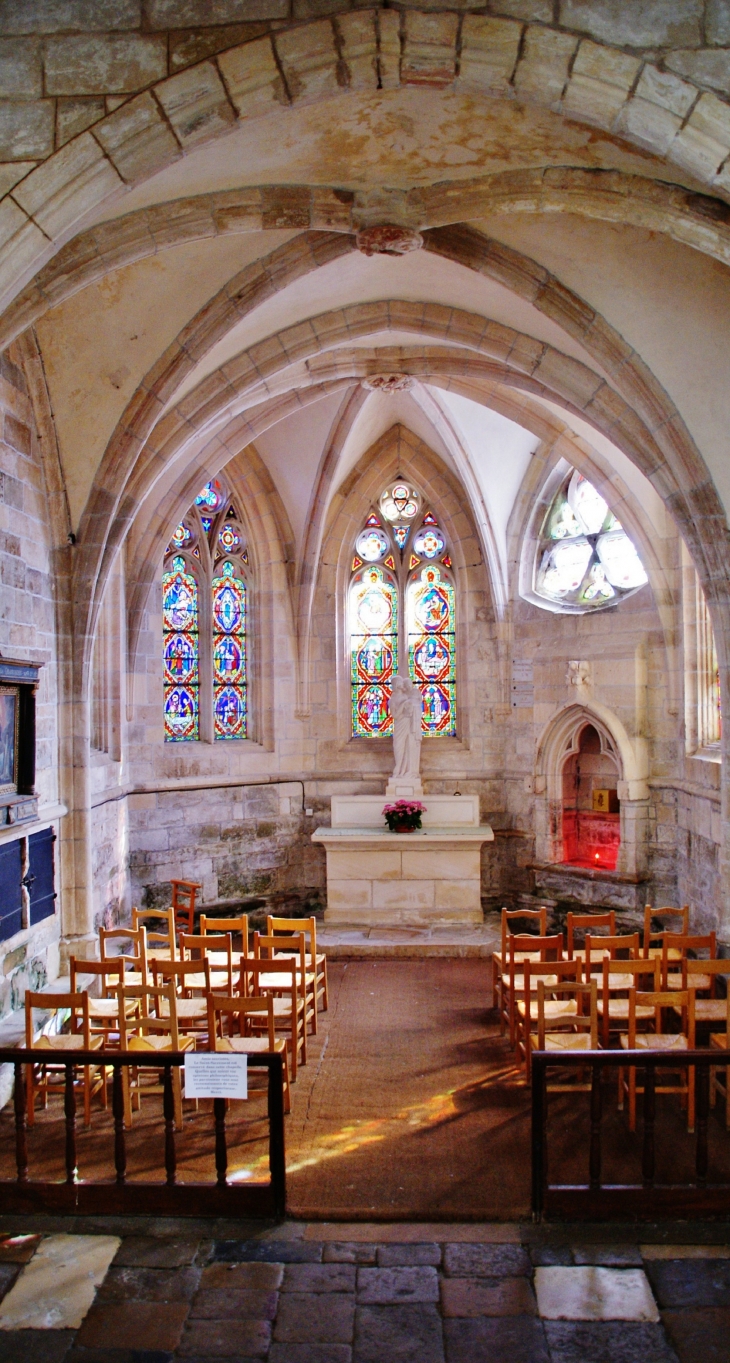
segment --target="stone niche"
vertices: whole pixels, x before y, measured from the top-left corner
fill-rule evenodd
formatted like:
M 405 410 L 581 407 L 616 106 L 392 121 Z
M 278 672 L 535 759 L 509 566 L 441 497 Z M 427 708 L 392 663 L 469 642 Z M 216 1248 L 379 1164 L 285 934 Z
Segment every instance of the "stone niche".
M 365 927 L 403 925 L 414 926 L 454 925 L 475 926 L 483 921 L 481 902 L 481 848 L 494 837 L 491 826 L 479 824 L 479 796 L 418 795 L 426 805 L 422 829 L 406 834 L 392 833 L 386 828 L 382 812 L 385 801 L 394 797 L 390 792 L 385 796 L 332 796 L 331 827 L 317 828 L 312 840 L 325 846 L 327 862 L 327 907 L 324 920 L 328 925 Z

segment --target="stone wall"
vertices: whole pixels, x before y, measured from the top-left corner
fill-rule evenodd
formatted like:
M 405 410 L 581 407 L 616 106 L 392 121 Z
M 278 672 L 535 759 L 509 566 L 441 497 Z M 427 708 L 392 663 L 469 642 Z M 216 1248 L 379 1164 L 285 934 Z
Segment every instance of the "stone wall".
M 24 372 L 7 353 L 0 355 L 0 653 L 5 657 L 41 663 L 37 702 L 36 787 L 39 797 L 41 819 L 58 806 L 58 693 L 55 610 L 50 570 L 49 517 L 45 480 Z M 26 987 L 36 988 L 58 974 L 59 912 L 34 927 L 23 929 L 0 945 L 0 1014 L 22 1006 Z

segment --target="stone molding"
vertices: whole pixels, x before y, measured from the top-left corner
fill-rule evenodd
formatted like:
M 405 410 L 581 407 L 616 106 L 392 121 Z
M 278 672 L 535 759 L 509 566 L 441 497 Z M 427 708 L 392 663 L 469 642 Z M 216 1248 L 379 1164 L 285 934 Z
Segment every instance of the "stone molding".
M 123 39 L 111 35 L 47 38 L 46 57 L 59 42 L 66 45 L 62 71 L 65 94 L 91 100 L 84 129 L 55 150 L 53 144 L 55 98 L 0 100 L 1 181 L 9 191 L 0 202 L 0 295 L 9 302 L 89 214 L 207 140 L 226 133 L 241 120 L 284 106 L 295 107 L 347 91 L 358 95 L 413 85 L 452 88 L 488 98 L 511 99 L 556 111 L 568 119 L 596 127 L 673 164 L 721 199 L 730 193 L 730 103 L 693 77 L 665 70 L 665 53 L 641 40 L 634 55 L 605 41 L 607 32 L 632 32 L 628 6 L 618 7 L 626 16 L 622 27 L 615 5 L 606 6 L 602 22 L 581 30 L 468 13 L 461 18 L 452 11 L 359 9 L 279 29 L 225 50 L 158 80 L 150 79 L 161 39 L 154 36 Z M 70 72 L 76 60 L 79 72 L 95 72 L 93 91 L 74 87 Z M 100 91 L 110 101 L 98 119 Z M 79 44 L 91 47 L 85 59 Z
M 13 300 L 0 318 L 0 346 L 5 346 L 50 309 L 111 271 L 181 244 L 222 235 L 268 230 L 273 228 L 354 233 L 366 210 L 366 197 L 336 186 L 268 185 L 197 196 L 162 203 L 110 220 L 80 233 L 60 249 Z M 636 175 L 614 171 L 568 167 L 502 172 L 469 180 L 438 183 L 403 192 L 403 208 L 421 232 L 493 215 L 560 212 L 639 227 L 662 233 L 730 265 L 730 206 L 712 197 Z

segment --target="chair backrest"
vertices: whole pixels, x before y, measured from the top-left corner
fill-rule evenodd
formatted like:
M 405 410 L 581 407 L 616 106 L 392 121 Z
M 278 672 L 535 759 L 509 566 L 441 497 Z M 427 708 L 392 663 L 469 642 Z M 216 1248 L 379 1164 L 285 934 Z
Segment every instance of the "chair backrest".
M 563 934 L 545 935 L 516 935 L 510 934 L 507 939 L 506 954 L 502 961 L 512 973 L 521 973 L 522 963 L 519 958 L 526 953 L 535 954 L 539 953 L 540 959 L 545 960 L 553 956 L 558 960 L 562 959 L 563 949 Z
M 269 996 L 231 997 L 209 994 L 207 999 L 208 1015 L 208 1042 L 210 1050 L 225 1049 L 222 1023 L 225 1016 L 231 1022 L 237 1017 L 241 1036 L 246 1035 L 246 1023 L 250 1017 L 266 1014 L 269 1049 L 274 1052 L 276 1043 L 274 1008 L 273 998 Z
M 242 957 L 240 959 L 240 972 L 238 980 L 238 991 L 241 997 L 253 997 L 257 995 L 256 985 L 261 976 L 281 974 L 282 978 L 281 986 L 277 986 L 278 992 L 292 991 L 292 1004 L 295 1005 L 300 994 L 303 990 L 303 983 L 299 984 L 299 971 L 296 967 L 292 969 L 292 959 L 276 958 L 271 959 L 252 956 Z
M 172 908 L 174 915 L 176 929 L 184 931 L 189 934 L 194 934 L 194 918 L 197 892 L 203 888 L 201 884 L 178 879 L 174 879 L 170 882 L 172 890 Z
M 715 959 L 717 954 L 716 935 L 714 931 L 707 934 L 695 935 L 666 932 L 662 934 L 662 953 L 667 956 L 672 949 L 680 951 L 683 957 L 690 952 L 706 951 L 710 960 Z
M 501 937 L 502 961 L 505 961 L 507 949 L 507 939 L 510 934 L 509 924 L 515 920 L 535 923 L 539 935 L 544 937 L 547 932 L 547 908 L 543 906 L 536 910 L 516 910 L 510 911 L 505 908 L 502 909 L 501 918 Z
M 209 933 L 196 935 L 184 933 L 180 935 L 181 960 L 203 960 L 211 953 L 225 953 L 229 959 L 232 959 L 231 933 Z
M 681 963 L 682 971 L 682 990 L 707 987 L 704 982 L 698 985 L 695 981 L 697 976 L 710 977 L 712 997 L 716 994 L 716 981 L 718 977 L 730 976 L 730 959 L 690 959 L 684 956 Z M 730 997 L 730 977 L 728 981 L 728 994 Z
M 248 916 L 244 914 L 236 917 L 228 918 L 215 918 L 200 914 L 199 929 L 201 935 L 205 935 L 210 932 L 217 933 L 225 932 L 232 934 L 241 934 L 242 944 L 240 950 L 243 955 L 248 955 L 249 949 L 249 923 Z M 233 950 L 238 953 L 238 947 Z
M 643 981 L 642 988 L 646 988 L 646 981 L 648 977 L 654 992 L 660 988 L 661 964 L 657 957 L 640 957 L 630 960 L 619 960 L 605 956 L 602 962 L 602 995 L 604 1003 L 604 1009 L 608 1008 L 609 995 L 626 992 L 637 986 L 637 981 Z
M 529 995 L 536 993 L 540 977 L 550 977 L 558 983 L 565 983 L 570 982 L 581 983 L 583 968 L 581 960 L 573 958 L 573 960 L 549 961 L 527 961 L 519 968 L 523 974 L 523 987 L 521 992 L 526 1003 Z
M 176 958 L 176 932 L 173 908 L 164 909 L 144 910 L 132 907 L 132 924 L 134 929 L 144 924 L 147 929 L 146 943 L 149 955 L 163 950 L 167 951 L 171 960 Z M 159 924 L 166 924 L 164 928 L 160 929 Z
M 653 1007 L 655 1011 L 655 1029 L 658 1034 L 662 1034 L 662 1015 L 666 1009 L 681 1010 L 688 1044 L 690 1049 L 694 1048 L 695 1040 L 695 996 L 693 991 L 656 991 L 646 992 L 633 989 L 629 991 L 629 1047 L 632 1048 L 636 1032 L 637 1011 L 639 1007 Z
M 203 989 L 206 993 L 210 992 L 210 964 L 207 958 L 196 960 L 177 960 L 171 961 L 155 958 L 152 962 L 153 977 L 156 985 L 160 979 L 173 982 L 183 997 L 192 988 Z M 186 984 L 186 978 L 204 975 L 204 983 Z
M 167 984 L 142 985 L 120 986 L 117 991 L 121 1051 L 129 1048 L 132 1033 L 165 1032 L 170 1036 L 171 1049 L 179 1050 L 179 1034 L 175 982 L 172 978 Z M 129 1001 L 136 1003 L 134 1015 L 130 1016 L 126 1006 Z
M 71 994 L 76 994 L 83 991 L 77 990 L 77 980 L 79 976 L 97 976 L 100 980 L 102 997 L 110 997 L 115 991 L 125 972 L 125 967 L 120 957 L 113 960 L 98 960 L 70 957 L 70 976 Z
M 567 957 L 572 957 L 574 950 L 574 932 L 579 931 L 585 931 L 592 935 L 595 929 L 606 926 L 609 935 L 615 935 L 615 911 L 611 910 L 603 914 L 577 914 L 573 912 L 568 912 L 566 920 L 567 932 Z
M 617 958 L 619 952 L 626 952 L 625 960 L 636 960 L 640 952 L 638 932 L 628 932 L 619 937 L 596 937 L 586 936 L 586 961 L 592 960 L 588 952 L 601 951 L 601 958 L 608 956 L 614 962 Z M 594 965 L 599 964 L 594 961 Z
M 101 960 L 121 961 L 125 971 L 131 969 L 141 974 L 146 980 L 147 964 L 147 931 L 145 925 L 141 924 L 134 928 L 99 929 L 99 933 Z M 124 946 L 128 943 L 132 945 L 132 953 L 124 952 Z M 119 944 L 119 950 L 108 950 L 112 943 Z
M 664 929 L 652 930 L 652 919 L 664 924 L 667 920 L 681 921 L 680 931 L 684 934 L 689 933 L 689 905 L 678 908 L 666 907 L 654 908 L 647 903 L 644 914 L 644 933 L 643 948 L 646 955 L 653 937 L 657 937 Z
M 305 937 L 305 950 L 311 962 L 315 964 L 317 951 L 316 942 L 316 918 L 312 916 L 307 918 L 286 918 L 267 915 L 267 924 L 266 935 L 273 938 L 278 934 L 285 935 L 303 933 Z M 310 940 L 307 944 L 307 934 Z
M 537 980 L 538 1049 L 545 1049 L 545 1031 L 552 1031 L 563 1026 L 582 1027 L 590 1031 L 591 1050 L 598 1050 L 597 983 L 595 979 L 585 983 L 574 981 L 562 981 L 555 984 L 548 983 L 543 979 Z M 553 998 L 575 1000 L 577 1004 L 577 1012 L 554 1013 L 546 1019 L 545 1012 L 545 1001 L 548 994 Z
M 84 1048 L 89 1049 L 91 1043 L 88 993 L 84 991 L 73 993 L 42 993 L 31 991 L 25 993 L 26 1049 L 33 1049 L 39 1045 L 45 1048 L 49 1046 L 49 1039 L 41 1037 L 35 1042 L 33 1024 L 33 1010 L 38 1009 L 47 1012 L 70 1011 L 71 1032 L 75 1034 L 82 1033 Z
M 287 953 L 290 969 L 292 964 L 291 959 L 292 955 L 296 955 L 298 960 L 296 968 L 300 971 L 303 977 L 307 967 L 305 935 L 303 932 L 286 936 L 282 935 L 274 936 L 265 935 L 256 931 L 253 935 L 253 951 L 254 957 L 268 960 L 276 959 L 276 952 Z

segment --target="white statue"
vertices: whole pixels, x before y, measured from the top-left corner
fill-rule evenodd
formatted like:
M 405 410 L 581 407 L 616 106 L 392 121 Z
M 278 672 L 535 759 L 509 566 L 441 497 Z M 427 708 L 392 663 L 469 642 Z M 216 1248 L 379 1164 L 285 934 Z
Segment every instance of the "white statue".
M 394 750 L 395 762 L 392 780 L 410 780 L 417 784 L 420 780 L 420 764 L 422 733 L 422 702 L 420 689 L 401 673 L 397 673 L 394 679 L 390 702 L 390 709 L 394 725 Z

